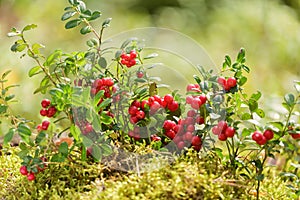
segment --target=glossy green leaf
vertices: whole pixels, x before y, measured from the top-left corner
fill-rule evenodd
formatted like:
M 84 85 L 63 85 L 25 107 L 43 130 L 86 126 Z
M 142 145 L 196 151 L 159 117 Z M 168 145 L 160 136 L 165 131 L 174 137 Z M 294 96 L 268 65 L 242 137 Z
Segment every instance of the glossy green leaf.
M 15 131 L 13 128 L 11 128 L 4 137 L 3 144 L 6 145 L 11 141 L 14 135 Z
M 74 11 L 69 11 L 67 12 L 66 12 L 62 15 L 61 20 L 64 21 L 69 19 L 75 15 L 77 13 Z
M 66 158 L 66 157 L 59 153 L 55 154 L 54 154 L 51 159 L 51 162 L 64 162 Z
M 68 154 L 68 144 L 66 142 L 62 142 L 59 147 L 59 149 L 58 149 L 61 154 L 65 156 L 69 155 Z
M 107 18 L 107 20 L 106 18 L 102 24 L 102 27 L 106 28 L 107 27 L 108 27 L 112 19 L 113 18 Z
M 8 106 L 3 104 L 0 104 L 0 114 L 6 113 L 6 112 L 8 108 Z
M 102 152 L 99 146 L 98 145 L 94 145 L 92 148 L 92 154 L 95 160 L 97 161 L 101 161 L 102 157 Z
M 84 35 L 91 32 L 91 27 L 90 26 L 86 26 L 80 29 L 80 33 Z
M 284 97 L 284 99 L 287 105 L 291 107 L 292 106 L 293 106 L 295 102 L 295 98 L 293 94 L 286 94 Z
M 35 24 L 32 24 L 25 26 L 22 31 L 23 32 L 33 29 L 37 28 L 37 25 Z
M 99 66 L 104 69 L 107 68 L 107 62 L 105 58 L 104 57 L 100 57 L 98 61 Z
M 18 133 L 22 135 L 31 136 L 31 130 L 30 129 L 26 124 L 20 123 L 17 128 Z
M 81 22 L 81 20 L 79 19 L 73 19 L 75 20 L 71 20 L 66 23 L 65 26 L 66 29 L 70 29 L 75 27 L 79 25 Z
M 100 17 L 101 16 L 101 12 L 97 11 L 94 11 L 91 16 L 88 20 L 91 21 L 96 19 Z
M 108 144 L 104 143 L 102 144 L 101 145 L 101 149 L 104 156 L 108 156 L 112 154 L 113 152 L 112 147 Z
M 36 66 L 34 67 L 33 67 L 29 70 L 28 75 L 30 77 L 31 77 L 40 73 L 41 67 L 40 66 Z

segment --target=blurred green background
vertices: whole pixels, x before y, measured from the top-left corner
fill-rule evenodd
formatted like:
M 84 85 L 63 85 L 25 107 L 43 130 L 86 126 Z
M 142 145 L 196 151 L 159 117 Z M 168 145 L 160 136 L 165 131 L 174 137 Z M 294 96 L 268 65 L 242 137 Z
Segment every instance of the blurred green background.
M 108 17 L 114 18 L 110 28 L 106 30 L 104 37 L 106 38 L 130 29 L 154 26 L 168 28 L 181 32 L 197 41 L 208 53 L 216 66 L 221 66 L 225 54 L 235 57 L 238 51 L 242 47 L 246 48 L 247 63 L 252 69 L 246 89 L 250 92 L 261 90 L 267 98 L 283 94 L 293 90 L 293 80 L 300 78 L 300 0 L 173 0 L 85 0 L 89 9 L 102 11 L 102 20 Z M 86 49 L 85 42 L 88 36 L 81 36 L 78 30 L 64 30 L 64 23 L 60 20 L 64 7 L 68 6 L 67 0 L 0 0 L 0 73 L 11 68 L 13 73 L 10 77 L 10 83 L 16 83 L 21 85 L 15 92 L 21 101 L 17 111 L 31 119 L 36 119 L 39 108 L 39 104 L 42 96 L 32 94 L 39 81 L 38 77 L 31 79 L 27 76 L 27 72 L 35 64 L 32 60 L 26 57 L 20 60 L 19 55 L 9 51 L 14 40 L 5 36 L 13 26 L 20 29 L 25 25 L 33 23 L 38 25 L 38 29 L 27 33 L 27 37 L 33 42 L 39 42 L 47 46 L 44 51 L 46 55 L 56 49 L 61 49 L 68 52 Z

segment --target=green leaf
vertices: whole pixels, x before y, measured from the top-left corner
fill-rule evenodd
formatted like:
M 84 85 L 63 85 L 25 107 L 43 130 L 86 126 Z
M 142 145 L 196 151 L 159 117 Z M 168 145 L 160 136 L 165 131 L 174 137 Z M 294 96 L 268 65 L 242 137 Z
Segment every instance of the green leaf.
M 83 138 L 82 142 L 85 147 L 89 147 L 93 145 L 94 142 L 92 142 L 94 141 L 89 138 L 83 135 L 82 136 L 82 140 Z
M 245 58 L 245 50 L 242 48 L 241 48 L 238 54 L 236 61 L 240 63 L 243 63 Z
M 97 108 L 99 109 L 107 107 L 112 101 L 112 100 L 113 99 L 110 98 L 106 99 L 102 102 L 101 103 Z
M 11 141 L 14 135 L 15 131 L 12 127 L 11 130 L 10 128 L 8 132 L 4 137 L 3 144 L 6 145 Z
M 95 160 L 97 161 L 101 161 L 102 157 L 102 152 L 99 146 L 98 145 L 94 145 L 92 148 L 92 154 Z
M 79 135 L 80 137 L 81 132 L 79 127 L 73 124 L 72 124 L 70 128 L 70 132 L 74 139 L 77 141 L 79 140 Z
M 1 79 L 4 80 L 12 71 L 13 70 L 8 70 L 6 71 L 2 74 L 2 75 Z
M 26 124 L 20 123 L 17 128 L 18 133 L 22 135 L 31 136 L 31 130 L 30 129 Z
M 241 77 L 238 81 L 238 84 L 239 86 L 243 86 L 247 81 L 247 77 L 243 77 L 245 76 Z
M 66 23 L 65 26 L 66 29 L 70 29 L 75 27 L 79 25 L 81 22 L 81 20 L 79 19 L 73 19 L 75 20 L 71 20 Z
M 107 67 L 107 62 L 105 58 L 104 57 L 100 57 L 98 61 L 99 66 L 104 69 Z
M 286 94 L 284 97 L 284 99 L 287 105 L 291 107 L 292 106 L 295 104 L 295 98 L 293 94 Z
M 227 55 L 226 54 L 224 63 L 229 67 L 231 66 L 231 58 Z
M 247 113 L 244 113 L 241 118 L 243 120 L 247 120 L 252 119 L 251 114 Z
M 40 66 L 36 66 L 32 68 L 31 68 L 28 73 L 28 76 L 31 77 L 40 73 L 41 67 Z
M 36 143 L 39 144 L 45 139 L 46 135 L 44 131 L 41 131 L 37 136 L 35 140 Z
M 51 162 L 64 162 L 66 158 L 65 156 L 64 156 L 59 153 L 55 154 L 54 154 L 51 159 Z
M 109 27 L 110 21 L 111 23 L 112 18 L 107 18 L 107 20 L 106 18 L 102 24 L 103 29 L 104 28 Z
M 80 4 L 76 7 L 78 8 L 81 13 L 82 11 L 82 13 L 86 11 L 86 6 L 84 2 L 82 1 L 78 1 L 80 0 L 76 1 Z
M 29 30 L 37 28 L 37 25 L 35 24 L 32 24 L 25 26 L 22 31 L 22 33 Z
M 13 99 L 15 96 L 16 95 L 12 94 L 7 96 L 6 96 L 4 100 L 7 102 Z M 0 111 L 0 113 L 1 113 L 1 112 Z
M 278 131 L 283 131 L 284 127 L 284 124 L 281 122 L 271 122 L 268 124 L 270 124 L 278 129 L 280 130 Z
M 101 16 L 101 12 L 97 11 L 95 11 L 91 14 L 93 15 L 87 20 L 91 21 L 96 19 L 100 17 Z
M 262 96 L 260 91 L 257 91 L 257 92 L 251 95 L 250 99 L 252 99 L 256 101 L 258 101 L 261 97 Z
M 300 81 L 293 81 L 295 82 L 294 86 L 298 93 L 300 93 Z
M 82 28 L 81 28 L 80 32 L 83 36 L 84 35 L 91 32 L 91 27 L 90 26 L 86 26 Z
M 68 154 L 68 144 L 66 142 L 62 142 L 59 147 L 59 151 L 62 155 L 67 156 Z
M 245 65 L 242 65 L 242 67 L 248 74 L 250 72 L 250 68 Z
M 8 108 L 8 106 L 3 104 L 0 104 L 0 114 L 6 113 L 6 112 Z
M 264 118 L 265 117 L 265 113 L 262 109 L 259 109 L 255 110 L 255 112 L 260 118 Z
M 257 101 L 251 99 L 250 98 L 249 103 L 248 107 L 249 105 L 249 110 L 252 112 L 256 111 L 258 109 L 258 105 Z
M 105 143 L 104 143 L 102 144 L 101 145 L 101 149 L 103 153 L 104 156 L 108 156 L 112 154 L 113 152 L 113 151 L 110 145 Z
M 256 176 L 256 180 L 261 181 L 264 179 L 264 174 L 259 174 L 261 175 Z
M 69 19 L 75 15 L 77 13 L 74 11 L 69 11 L 67 12 L 66 12 L 62 15 L 61 20 L 64 21 Z
M 45 93 L 46 89 L 50 87 L 51 85 L 52 84 L 48 84 L 46 85 L 45 85 L 36 89 L 34 92 L 34 94 L 36 94 L 40 92 L 43 93 Z
M 86 42 L 89 47 L 93 47 L 98 45 L 98 43 L 96 39 L 93 38 L 91 39 Z M 120 53 L 120 55 L 121 55 L 121 54 Z

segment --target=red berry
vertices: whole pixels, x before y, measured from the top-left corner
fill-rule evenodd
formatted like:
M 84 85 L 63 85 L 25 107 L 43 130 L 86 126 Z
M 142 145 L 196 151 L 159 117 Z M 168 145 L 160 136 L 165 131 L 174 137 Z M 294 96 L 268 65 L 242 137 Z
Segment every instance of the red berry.
M 204 117 L 203 117 L 199 115 L 199 116 L 196 117 L 196 123 L 200 124 L 204 124 L 205 121 Z
M 43 129 L 42 130 L 42 125 L 40 123 L 38 126 L 37 124 L 37 128 L 36 126 L 38 132 L 42 131 Z
M 96 88 L 92 88 L 90 93 L 92 94 L 90 95 L 96 95 L 98 91 Z
M 137 77 L 139 78 L 143 78 L 144 74 L 142 71 L 138 71 L 136 74 Z
M 237 82 L 235 78 L 234 77 L 230 77 L 227 79 L 227 83 L 228 87 L 233 88 L 231 87 L 235 87 Z
M 27 176 L 27 178 L 29 181 L 33 181 L 35 178 L 35 176 L 33 172 L 29 173 Z
M 40 115 L 43 116 L 47 116 L 48 114 L 48 110 L 44 108 L 40 110 Z
M 232 138 L 233 137 L 235 133 L 235 129 L 232 127 L 227 127 L 225 131 L 225 135 L 230 138 Z
M 191 117 L 187 117 L 184 121 L 186 125 L 190 125 L 193 124 L 194 126 L 195 122 L 195 119 Z
M 176 123 L 170 120 L 166 120 L 163 125 L 163 127 L 165 130 L 169 130 L 174 128 L 176 125 Z
M 201 107 L 202 103 L 200 99 L 198 98 L 194 98 L 191 103 L 191 107 L 195 109 L 199 109 Z
M 132 61 L 131 59 L 127 65 L 127 67 L 131 67 L 135 65 L 136 64 L 136 60 L 133 59 Z
M 144 111 L 145 109 L 145 108 L 149 107 L 149 101 L 147 100 L 143 100 L 141 103 L 141 107 Z
M 130 59 L 134 59 L 138 56 L 137 55 L 136 51 L 132 50 L 130 52 Z
M 135 106 L 130 106 L 128 110 L 128 112 L 131 116 L 135 116 L 138 111 L 138 108 Z
M 184 132 L 184 126 L 179 124 L 177 126 L 176 124 L 173 130 L 178 134 L 180 134 Z
M 52 117 L 56 114 L 57 110 L 54 106 L 51 106 L 48 110 L 47 117 L 51 118 Z
M 145 118 L 145 114 L 144 111 L 141 110 L 136 112 L 136 117 L 139 119 L 144 119 Z
M 262 135 L 262 136 L 261 140 L 256 141 L 257 144 L 262 145 L 266 144 L 267 140 L 265 137 L 265 136 Z
M 42 130 L 47 130 L 50 124 L 50 122 L 46 120 L 42 122 L 42 127 L 41 125 Z
M 218 125 L 219 130 L 223 131 L 221 132 L 225 132 L 225 130 L 226 130 L 228 126 L 226 122 L 222 120 L 223 121 L 219 121 L 217 127 Z
M 258 141 L 262 140 L 262 136 L 263 136 L 261 132 L 257 131 L 255 131 L 252 135 L 252 139 L 257 142 Z
M 168 104 L 172 103 L 174 99 L 172 95 L 170 94 L 166 94 L 164 97 L 164 101 Z
M 224 86 L 223 86 L 225 91 L 229 91 L 231 88 L 227 83 L 227 81 Z
M 186 102 L 187 104 L 191 104 L 194 98 L 191 96 L 187 96 L 186 98 Z
M 182 141 L 180 141 L 176 144 L 178 149 L 180 150 L 184 148 L 185 147 L 185 143 Z
M 128 60 L 122 59 L 121 61 L 121 65 L 122 64 L 127 66 L 129 64 Z
M 169 104 L 168 105 L 168 109 L 172 112 L 176 111 L 179 107 L 179 106 L 178 102 L 174 101 L 173 101 Z
M 198 113 L 194 110 L 190 110 L 187 112 L 187 116 L 189 117 L 193 117 Z
M 269 140 L 273 139 L 274 135 L 274 132 L 271 130 L 265 130 L 263 134 L 263 137 L 264 135 L 266 139 Z
M 128 136 L 133 138 L 135 134 L 135 132 L 133 131 L 129 131 L 128 134 Z
M 139 120 L 136 116 L 131 116 L 130 119 L 129 119 L 132 124 L 136 124 Z
M 224 86 L 226 83 L 226 79 L 223 77 L 219 77 L 218 80 L 217 80 L 220 85 Z
M 217 135 L 221 134 L 222 130 L 220 130 L 218 126 L 214 126 L 212 129 L 212 133 L 215 135 Z
M 155 135 L 151 135 L 150 137 L 151 141 L 161 141 L 161 138 L 159 136 Z
M 193 146 L 198 146 L 202 144 L 201 138 L 198 136 L 193 136 L 191 143 Z
M 195 130 L 195 126 L 192 124 L 191 124 L 187 126 L 186 130 L 190 132 L 194 132 Z
M 218 135 L 218 139 L 221 141 L 226 141 L 227 140 L 227 136 L 223 133 L 222 133 Z
M 86 150 L 87 156 L 91 156 L 93 152 L 93 148 L 92 147 L 88 147 Z
M 150 111 L 153 115 L 159 108 L 160 110 L 161 105 L 156 101 L 155 101 L 151 104 L 150 109 Z
M 140 108 L 141 104 L 138 100 L 134 100 L 131 104 L 131 106 L 136 106 L 134 107 Z
M 189 131 L 187 132 L 183 135 L 183 139 L 187 141 L 191 142 L 193 138 L 193 136 L 192 132 Z
M 171 139 L 173 139 L 175 137 L 176 133 L 172 130 L 167 130 L 165 133 L 165 135 Z
M 83 134 L 85 135 L 92 132 L 93 130 L 93 126 L 89 123 L 87 123 L 84 128 Z
M 47 108 L 51 103 L 52 102 L 48 99 L 43 99 L 41 102 L 41 104 L 43 108 Z
M 25 166 L 21 166 L 20 169 L 20 173 L 23 175 L 27 175 L 28 174 L 27 167 Z
M 199 96 L 200 101 L 201 99 L 202 104 L 206 103 L 207 99 L 207 97 L 203 94 Z
M 300 134 L 298 133 L 296 134 L 289 134 L 291 135 L 293 139 L 298 140 L 296 139 L 300 139 Z

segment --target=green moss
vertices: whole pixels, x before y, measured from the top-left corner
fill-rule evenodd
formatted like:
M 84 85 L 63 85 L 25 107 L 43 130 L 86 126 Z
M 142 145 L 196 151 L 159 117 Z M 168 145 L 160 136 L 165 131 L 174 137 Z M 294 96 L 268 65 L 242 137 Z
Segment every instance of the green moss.
M 197 154 L 191 152 L 184 156 L 180 157 L 173 163 L 163 168 L 139 175 L 134 173 L 124 173 L 113 171 L 101 164 L 91 163 L 89 164 L 78 161 L 74 161 L 61 164 L 49 165 L 45 171 L 38 174 L 36 180 L 32 182 L 27 181 L 27 178 L 19 174 L 20 161 L 12 148 L 10 155 L 2 155 L 0 158 L 0 167 L 1 171 L 0 184 L 0 196 L 9 199 L 105 199 L 113 200 L 118 199 L 204 199 L 255 199 L 255 182 L 248 180 L 237 180 L 233 179 L 217 160 L 212 156 L 207 156 L 203 158 L 199 158 Z M 261 191 L 261 199 L 292 199 L 284 182 L 274 174 L 275 172 L 271 170 L 263 181 Z

